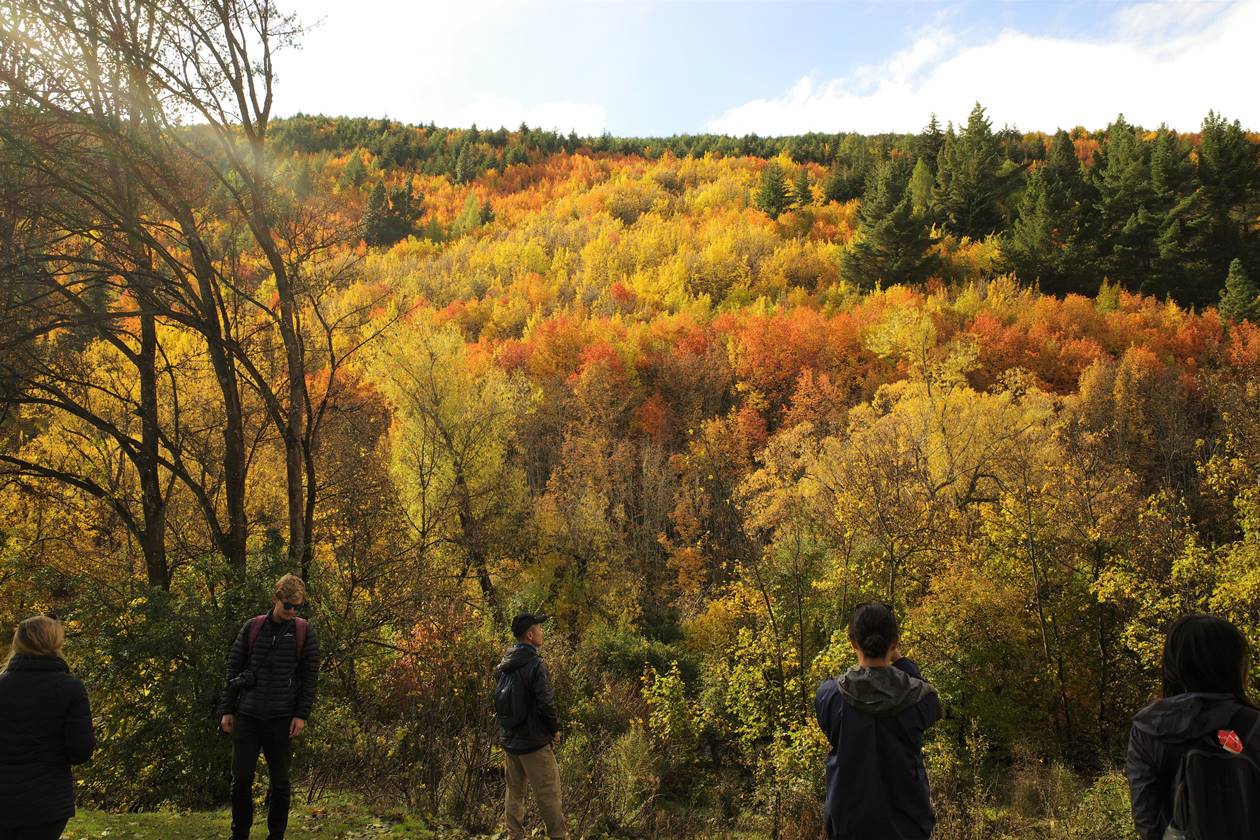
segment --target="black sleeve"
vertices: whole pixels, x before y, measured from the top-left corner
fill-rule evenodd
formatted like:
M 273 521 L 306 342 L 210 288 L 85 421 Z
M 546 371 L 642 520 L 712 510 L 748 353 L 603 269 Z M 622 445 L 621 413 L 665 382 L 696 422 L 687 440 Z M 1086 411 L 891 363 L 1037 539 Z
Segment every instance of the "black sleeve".
M 917 663 L 907 657 L 902 656 L 892 665 L 910 676 L 921 680 L 923 679 L 920 668 Z
M 1132 814 L 1135 826 L 1142 840 L 1158 840 L 1164 835 L 1165 792 L 1158 773 L 1159 759 L 1159 744 L 1134 726 L 1131 730 L 1125 765 L 1125 773 L 1130 789 Z
M 558 717 L 554 690 L 548 668 L 540 658 L 531 676 L 531 685 L 538 713 L 544 725 L 553 734 L 559 731 Z
M 919 701 L 918 707 L 923 719 L 923 728 L 926 729 L 941 719 L 943 715 L 938 694 L 934 689 L 930 695 Z M 912 677 L 926 682 L 917 663 L 903 656 L 892 665 L 898 668 Z
M 235 714 L 239 689 L 231 685 L 231 681 L 245 669 L 248 652 L 248 636 L 251 620 L 244 624 L 230 650 L 227 660 L 225 675 L 225 681 L 220 694 L 220 699 L 218 710 L 218 715 Z
M 84 763 L 90 759 L 96 745 L 88 697 L 83 683 L 76 678 L 71 678 L 71 682 L 73 694 L 66 718 L 64 734 L 66 756 L 69 763 L 75 765 Z
M 313 626 L 308 623 L 307 628 L 307 634 L 298 668 L 300 683 L 298 702 L 294 716 L 303 720 L 308 720 L 312 710 L 316 697 L 319 662 L 319 650 L 318 641 Z

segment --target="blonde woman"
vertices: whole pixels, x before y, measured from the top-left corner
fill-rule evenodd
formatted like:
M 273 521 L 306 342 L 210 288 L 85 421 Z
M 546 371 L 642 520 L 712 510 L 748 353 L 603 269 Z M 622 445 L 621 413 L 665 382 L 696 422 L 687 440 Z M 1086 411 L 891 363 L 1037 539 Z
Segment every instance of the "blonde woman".
M 0 840 L 57 840 L 75 809 L 71 766 L 88 761 L 96 745 L 86 691 L 82 681 L 71 675 L 61 653 L 65 638 L 61 623 L 54 617 L 39 615 L 21 621 L 12 638 L 11 651 L 0 675 Z

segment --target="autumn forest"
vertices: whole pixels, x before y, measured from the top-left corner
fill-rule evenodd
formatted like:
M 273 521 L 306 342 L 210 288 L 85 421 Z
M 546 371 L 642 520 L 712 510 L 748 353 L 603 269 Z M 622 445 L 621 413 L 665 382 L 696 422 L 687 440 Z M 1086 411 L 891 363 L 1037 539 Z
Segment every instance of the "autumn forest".
M 524 126 L 450 128 L 359 117 L 271 116 L 271 57 L 297 30 L 287 18 L 155 2 L 150 17 L 123 21 L 113 0 L 78 0 L 0 17 L 0 624 L 47 609 L 66 620 L 70 663 L 89 688 L 102 748 L 81 774 L 81 801 L 105 810 L 210 809 L 226 802 L 229 748 L 212 719 L 227 645 L 285 570 L 305 576 L 321 641 L 321 697 L 295 763 L 300 798 L 347 794 L 409 812 L 450 837 L 492 833 L 501 813 L 501 765 L 488 698 L 512 613 L 541 608 L 553 615 L 546 647 L 566 734 L 558 753 L 573 830 L 586 837 L 818 837 L 826 743 L 812 716 L 816 684 L 853 663 L 844 626 L 856 603 L 885 600 L 903 617 L 904 646 L 939 690 L 946 713 L 925 747 L 941 838 L 1134 838 L 1118 768 L 1132 715 L 1158 693 L 1164 628 L 1184 611 L 1214 611 L 1260 638 L 1260 135 L 1212 111 L 1193 134 L 1126 121 L 1039 134 L 994 125 L 981 103 L 968 114 L 925 114 L 923 131 L 906 135 L 582 137 Z

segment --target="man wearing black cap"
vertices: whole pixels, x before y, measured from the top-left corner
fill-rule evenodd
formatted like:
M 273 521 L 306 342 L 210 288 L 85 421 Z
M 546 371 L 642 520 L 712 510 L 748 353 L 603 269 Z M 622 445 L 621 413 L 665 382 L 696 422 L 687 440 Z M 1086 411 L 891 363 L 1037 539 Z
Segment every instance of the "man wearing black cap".
M 524 827 L 526 784 L 532 789 L 550 838 L 568 838 L 567 824 L 563 812 L 559 772 L 553 749 L 560 738 L 554 691 L 548 669 L 537 653 L 543 642 L 542 624 L 549 618 L 544 614 L 523 613 L 513 619 L 512 632 L 517 642 L 506 654 L 496 670 L 496 713 L 499 720 L 506 767 L 506 821 L 509 840 L 522 840 L 526 833 Z

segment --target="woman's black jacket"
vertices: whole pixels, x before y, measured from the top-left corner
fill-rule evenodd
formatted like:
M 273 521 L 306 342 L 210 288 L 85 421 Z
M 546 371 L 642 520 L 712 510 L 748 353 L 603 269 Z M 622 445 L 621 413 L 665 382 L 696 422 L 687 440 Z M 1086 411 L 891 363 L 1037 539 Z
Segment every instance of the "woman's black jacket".
M 1125 766 L 1135 827 L 1142 840 L 1161 840 L 1172 818 L 1173 790 L 1181 758 L 1192 745 L 1220 730 L 1229 728 L 1240 707 L 1239 701 L 1231 694 L 1186 693 L 1159 700 L 1138 712 L 1133 719 Z M 1253 735 L 1243 743 L 1245 754 L 1260 755 L 1260 739 Z
M 83 682 L 70 674 L 66 663 L 58 657 L 15 655 L 0 676 L 0 827 L 29 826 L 69 819 L 76 812 L 71 765 L 85 763 L 96 746 L 87 694 Z

